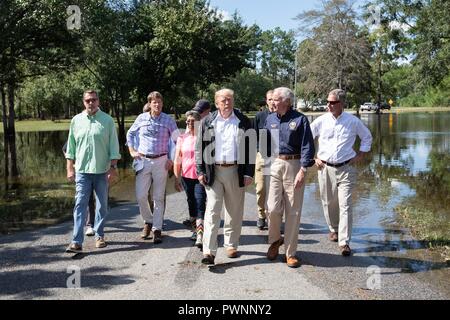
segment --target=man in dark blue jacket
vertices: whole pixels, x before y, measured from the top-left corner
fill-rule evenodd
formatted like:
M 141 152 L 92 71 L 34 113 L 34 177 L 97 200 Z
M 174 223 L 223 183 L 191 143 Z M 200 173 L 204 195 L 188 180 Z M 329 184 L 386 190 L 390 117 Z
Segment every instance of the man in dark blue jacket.
M 268 199 L 269 241 L 270 246 L 267 255 L 269 260 L 276 259 L 281 244 L 285 243 L 286 261 L 289 267 L 299 267 L 299 261 L 296 255 L 301 212 L 305 185 L 306 169 L 314 164 L 315 148 L 309 122 L 305 115 L 292 109 L 294 102 L 294 94 L 290 89 L 282 87 L 274 90 L 273 97 L 276 111 L 267 117 L 265 127 L 269 130 L 271 138 L 271 145 L 273 160 L 270 171 L 270 183 Z M 281 236 L 280 229 L 284 212 L 285 220 L 284 241 Z

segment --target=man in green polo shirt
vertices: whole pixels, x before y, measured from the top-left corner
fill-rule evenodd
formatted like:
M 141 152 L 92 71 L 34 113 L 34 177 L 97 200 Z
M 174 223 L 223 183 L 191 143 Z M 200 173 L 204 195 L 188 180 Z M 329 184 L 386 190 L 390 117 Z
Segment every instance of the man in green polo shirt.
M 94 228 L 97 248 L 102 248 L 106 246 L 103 229 L 106 216 L 108 212 L 108 183 L 117 176 L 117 162 L 121 157 L 115 124 L 113 118 L 99 109 L 99 101 L 97 92 L 90 90 L 83 94 L 84 111 L 74 117 L 71 122 L 66 155 L 67 163 L 67 176 L 68 180 L 76 183 L 76 191 L 74 211 L 74 228 L 72 241 L 66 251 L 77 253 L 82 251 L 82 245 L 84 238 L 83 229 L 89 198 L 93 188 L 97 196 L 97 205 L 99 209 L 96 214 Z

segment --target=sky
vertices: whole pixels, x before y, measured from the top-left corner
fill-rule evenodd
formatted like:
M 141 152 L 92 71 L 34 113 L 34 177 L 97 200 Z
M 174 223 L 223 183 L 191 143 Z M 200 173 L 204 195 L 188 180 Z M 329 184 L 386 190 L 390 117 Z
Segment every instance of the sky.
M 322 1 L 320 0 L 210 0 L 210 5 L 215 8 L 217 8 L 227 14 L 232 15 L 236 10 L 243 20 L 245 24 L 250 25 L 255 23 L 260 26 L 263 30 L 269 30 L 278 27 L 286 31 L 291 30 L 296 30 L 298 27 L 298 21 L 293 19 L 301 12 L 320 8 Z M 357 4 L 364 2 L 363 0 L 358 0 Z

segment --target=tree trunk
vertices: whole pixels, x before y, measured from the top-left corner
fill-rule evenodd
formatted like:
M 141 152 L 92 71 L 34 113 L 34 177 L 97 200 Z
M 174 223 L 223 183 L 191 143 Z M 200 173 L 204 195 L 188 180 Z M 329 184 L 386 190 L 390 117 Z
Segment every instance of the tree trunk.
M 3 83 L 0 83 L 0 90 L 2 105 L 2 117 L 4 133 L 4 160 L 5 162 L 4 173 L 5 178 L 6 180 L 9 174 L 9 145 L 7 135 L 8 137 L 8 130 L 7 113 L 6 96 L 4 88 Z
M 15 131 L 15 121 L 14 102 L 15 88 L 14 84 L 8 84 L 8 101 L 9 105 L 8 124 L 8 132 L 6 133 L 8 141 L 9 147 L 9 154 L 10 158 L 9 169 L 9 176 L 14 177 L 18 177 L 17 160 L 16 146 Z
M 117 108 L 115 111 L 116 111 L 116 117 L 118 122 L 119 132 L 119 142 L 121 146 L 125 145 L 126 140 L 125 127 L 124 123 L 125 111 L 125 104 L 123 90 L 121 90 L 120 101 L 121 108 L 119 107 L 119 103 L 116 104 Z

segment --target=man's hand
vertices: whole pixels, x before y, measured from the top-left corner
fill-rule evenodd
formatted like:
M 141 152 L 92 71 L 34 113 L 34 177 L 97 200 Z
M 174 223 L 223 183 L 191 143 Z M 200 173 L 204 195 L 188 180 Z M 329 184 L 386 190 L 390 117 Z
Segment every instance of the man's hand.
M 111 168 L 110 169 L 107 174 L 107 179 L 109 184 L 118 178 L 118 174 L 117 169 Z
M 175 187 L 176 191 L 180 192 L 183 191 L 183 188 L 180 180 L 179 179 L 175 179 Z
M 136 151 L 130 151 L 130 155 L 131 155 L 133 159 L 137 159 L 138 160 L 142 158 L 143 156 L 142 154 Z
M 315 164 L 320 170 L 324 168 L 325 164 L 318 158 L 315 159 Z
M 73 167 L 73 165 L 71 168 L 67 168 L 67 178 L 69 182 L 74 182 L 75 180 L 75 171 Z
M 165 169 L 168 171 L 172 169 L 173 165 L 173 161 L 169 159 L 168 158 L 165 165 Z
M 298 190 L 298 188 L 299 190 L 304 183 L 305 181 L 305 173 L 301 170 L 300 169 L 296 176 L 294 182 L 294 188 Z
M 68 159 L 67 160 L 66 168 L 67 172 L 67 178 L 69 182 L 74 182 L 75 180 L 75 173 L 74 164 L 74 160 Z
M 198 179 L 200 183 L 204 186 L 206 186 L 207 183 L 206 178 L 204 175 L 200 175 L 199 177 L 198 175 Z
M 251 177 L 245 176 L 244 179 L 244 185 L 245 187 L 251 184 L 252 184 L 253 180 Z

